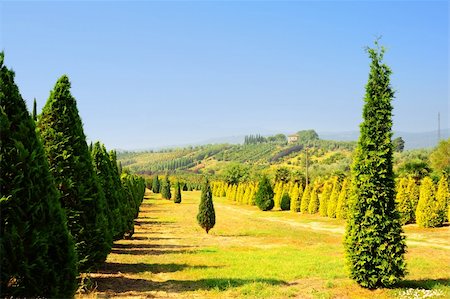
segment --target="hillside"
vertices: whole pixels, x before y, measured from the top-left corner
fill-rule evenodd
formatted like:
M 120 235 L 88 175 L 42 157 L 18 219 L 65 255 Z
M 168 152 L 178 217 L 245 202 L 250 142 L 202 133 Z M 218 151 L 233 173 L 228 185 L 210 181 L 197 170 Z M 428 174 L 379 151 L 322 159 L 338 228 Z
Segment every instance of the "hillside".
M 278 141 L 237 144 L 214 144 L 191 147 L 168 149 L 157 151 L 133 152 L 122 152 L 118 154 L 118 159 L 122 165 L 131 171 L 142 174 L 163 173 L 168 171 L 173 172 L 184 172 L 218 174 L 228 165 L 236 163 L 247 165 L 251 170 L 265 170 L 282 166 L 301 172 L 305 172 L 306 148 L 308 153 L 309 169 L 312 177 L 322 175 L 339 172 L 348 172 L 351 161 L 351 155 L 356 142 L 331 141 L 314 138 L 293 143 L 282 142 Z

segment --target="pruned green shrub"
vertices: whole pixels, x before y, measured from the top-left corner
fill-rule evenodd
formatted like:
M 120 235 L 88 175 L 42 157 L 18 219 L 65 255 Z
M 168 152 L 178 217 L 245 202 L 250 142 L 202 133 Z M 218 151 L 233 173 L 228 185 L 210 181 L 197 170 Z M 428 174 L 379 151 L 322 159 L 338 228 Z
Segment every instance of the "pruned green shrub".
M 284 193 L 281 199 L 280 207 L 282 211 L 290 210 L 290 205 L 291 199 L 289 195 L 290 194 Z
M 263 211 L 267 211 L 273 209 L 274 205 L 274 198 L 273 200 L 274 194 L 273 189 L 267 176 L 263 176 L 260 181 L 259 184 L 258 189 L 255 195 L 255 202 L 259 209 Z

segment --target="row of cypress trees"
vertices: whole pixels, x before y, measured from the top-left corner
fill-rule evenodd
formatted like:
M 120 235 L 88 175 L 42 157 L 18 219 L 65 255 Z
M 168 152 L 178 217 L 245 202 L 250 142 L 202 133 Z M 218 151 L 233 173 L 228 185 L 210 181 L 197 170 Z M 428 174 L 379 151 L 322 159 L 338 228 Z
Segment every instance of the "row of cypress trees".
M 143 179 L 125 174 L 120 175 L 114 152 L 109 152 L 98 142 L 89 150 L 75 101 L 70 92 L 70 83 L 67 76 L 62 76 L 57 82 L 37 122 L 31 117 L 14 81 L 14 73 L 4 65 L 4 54 L 0 52 L 0 155 L 1 173 L 0 178 L 1 196 L 0 249 L 1 267 L 0 296 L 69 298 L 73 296 L 77 286 L 76 278 L 79 272 L 92 270 L 105 260 L 114 239 L 119 238 L 132 229 L 133 220 L 136 215 L 145 190 Z

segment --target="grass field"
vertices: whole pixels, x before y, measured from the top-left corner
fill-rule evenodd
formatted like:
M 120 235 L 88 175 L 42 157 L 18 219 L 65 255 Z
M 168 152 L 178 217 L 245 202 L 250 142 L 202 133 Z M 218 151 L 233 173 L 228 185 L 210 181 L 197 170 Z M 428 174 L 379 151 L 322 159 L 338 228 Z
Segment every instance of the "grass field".
M 253 207 L 235 205 L 222 198 L 215 198 L 216 224 L 208 236 L 195 222 L 200 192 L 183 192 L 183 202 L 178 205 L 170 201 L 160 199 L 160 195 L 147 194 L 136 223 L 136 232 L 131 240 L 121 240 L 116 242 L 105 264 L 98 272 L 88 275 L 91 291 L 78 296 L 90 297 L 165 298 L 169 297 L 202 298 L 369 298 L 411 298 L 450 297 L 450 243 L 449 239 L 450 227 L 425 230 L 412 226 L 405 227 L 408 246 L 407 258 L 409 274 L 403 282 L 393 289 L 381 289 L 372 291 L 361 288 L 349 278 L 345 268 L 344 251 L 342 243 L 345 222 L 338 220 L 278 211 L 262 212 Z

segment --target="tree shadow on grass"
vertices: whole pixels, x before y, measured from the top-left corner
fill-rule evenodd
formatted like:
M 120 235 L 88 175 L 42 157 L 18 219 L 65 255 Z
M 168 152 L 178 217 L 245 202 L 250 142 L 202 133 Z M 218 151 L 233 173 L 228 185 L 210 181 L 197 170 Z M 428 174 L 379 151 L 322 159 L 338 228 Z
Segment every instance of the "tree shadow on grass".
M 131 240 L 178 240 L 183 238 L 176 238 L 169 237 L 171 238 L 163 237 L 145 237 L 149 234 L 143 234 L 145 236 L 139 236 L 142 234 L 137 233 L 136 233 L 132 236 Z
M 116 293 L 135 292 L 163 291 L 168 292 L 180 292 L 203 290 L 213 290 L 225 291 L 225 290 L 242 286 L 249 284 L 257 283 L 269 285 L 289 285 L 285 281 L 273 279 L 262 279 L 258 278 L 252 279 L 244 279 L 224 278 L 192 280 L 171 280 L 160 282 L 142 279 L 136 279 L 124 277 L 98 277 L 94 279 L 97 284 L 97 290 L 101 292 L 112 292 Z
M 113 249 L 112 248 L 111 253 L 128 255 L 154 255 L 175 254 L 192 254 L 197 252 L 194 250 L 176 249 L 178 250 L 162 249 L 138 249 L 134 250 L 126 249 L 125 250 L 121 249 Z
M 396 284 L 394 288 L 403 288 L 426 289 L 430 290 L 436 288 L 434 287 L 441 286 L 450 287 L 450 278 L 441 278 L 437 279 L 431 279 L 409 280 L 404 280 Z
M 137 273 L 150 272 L 154 274 L 161 273 L 168 273 L 180 271 L 187 268 L 194 269 L 218 268 L 221 266 L 216 266 L 196 265 L 192 266 L 187 264 L 176 264 L 172 263 L 166 264 L 149 264 L 141 263 L 131 264 L 123 263 L 105 262 L 98 271 L 98 273 L 107 274 L 130 273 Z
M 166 244 L 136 244 L 130 243 L 132 244 L 115 244 L 113 245 L 113 249 L 158 249 L 156 248 L 163 249 L 180 249 L 193 248 L 197 248 L 197 246 L 184 245 Z
M 165 221 L 161 221 L 145 220 L 136 220 L 135 219 L 134 224 L 138 226 L 145 225 L 165 225 L 174 224 L 174 222 Z

